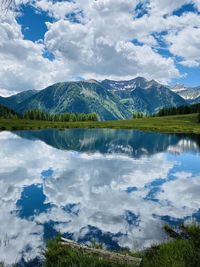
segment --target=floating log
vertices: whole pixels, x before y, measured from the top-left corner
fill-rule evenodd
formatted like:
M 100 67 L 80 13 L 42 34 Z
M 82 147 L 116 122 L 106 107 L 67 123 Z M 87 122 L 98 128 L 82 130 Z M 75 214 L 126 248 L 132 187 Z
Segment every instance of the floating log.
M 85 245 L 79 244 L 74 241 L 61 237 L 61 244 L 69 247 L 75 249 L 79 250 L 86 253 L 95 255 L 103 259 L 107 259 L 111 261 L 120 262 L 126 263 L 135 267 L 136 266 L 140 266 L 142 259 L 140 258 L 134 257 L 113 252 L 102 249 L 98 249 L 90 247 Z

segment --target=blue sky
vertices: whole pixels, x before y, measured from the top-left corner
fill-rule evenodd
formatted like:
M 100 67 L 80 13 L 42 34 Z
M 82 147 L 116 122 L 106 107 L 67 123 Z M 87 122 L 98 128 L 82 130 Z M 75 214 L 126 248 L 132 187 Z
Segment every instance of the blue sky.
M 37 11 L 36 9 L 30 6 L 24 5 L 26 6 L 22 6 L 21 9 L 22 15 L 17 17 L 17 21 L 22 27 L 22 31 L 24 35 L 24 39 L 30 40 L 34 42 L 44 38 L 45 32 L 47 31 L 47 27 L 45 23 L 47 21 L 51 22 L 54 20 L 50 17 L 49 17 L 47 13 L 42 11 L 38 12 Z
M 1 16 L 0 33 L 0 57 L 3 64 L 0 68 L 0 94 L 8 94 L 29 89 L 41 89 L 55 82 L 80 78 L 85 79 L 93 78 L 99 80 L 107 78 L 119 80 L 130 79 L 138 76 L 142 76 L 148 79 L 154 79 L 162 83 L 171 84 L 181 83 L 191 87 L 200 85 L 199 79 L 200 75 L 200 0 L 179 0 L 175 1 L 169 0 L 164 1 L 154 0 L 76 0 L 72 1 L 34 0 L 16 0 L 17 10 Z

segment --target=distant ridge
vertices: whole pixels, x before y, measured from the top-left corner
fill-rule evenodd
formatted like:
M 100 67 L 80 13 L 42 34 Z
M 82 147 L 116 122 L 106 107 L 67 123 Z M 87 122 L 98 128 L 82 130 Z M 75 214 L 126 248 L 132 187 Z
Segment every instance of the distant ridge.
M 176 92 L 178 94 L 183 98 L 190 103 L 195 104 L 195 103 L 199 103 L 200 101 L 200 86 L 198 87 L 186 87 L 183 85 L 177 85 L 174 87 L 172 87 L 172 91 Z
M 18 104 L 22 103 L 24 101 L 38 92 L 37 90 L 27 90 L 11 96 L 9 97 L 1 97 L 0 95 L 0 104 L 4 105 L 10 108 L 15 110 Z

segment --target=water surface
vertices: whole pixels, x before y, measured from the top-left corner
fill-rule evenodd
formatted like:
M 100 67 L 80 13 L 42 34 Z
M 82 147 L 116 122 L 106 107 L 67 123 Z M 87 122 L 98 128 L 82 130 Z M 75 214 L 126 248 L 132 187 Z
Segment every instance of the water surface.
M 140 249 L 165 240 L 166 237 L 162 230 L 163 224 L 176 225 L 185 221 L 195 220 L 200 221 L 200 136 L 174 135 L 144 132 L 132 130 L 84 129 L 68 129 L 64 131 L 54 129 L 35 131 L 0 132 L 0 260 L 10 264 L 20 261 L 29 261 L 40 256 L 45 240 L 53 237 L 60 233 L 64 236 L 80 242 L 88 243 L 94 240 L 103 244 L 109 248 L 129 247 L 131 249 Z

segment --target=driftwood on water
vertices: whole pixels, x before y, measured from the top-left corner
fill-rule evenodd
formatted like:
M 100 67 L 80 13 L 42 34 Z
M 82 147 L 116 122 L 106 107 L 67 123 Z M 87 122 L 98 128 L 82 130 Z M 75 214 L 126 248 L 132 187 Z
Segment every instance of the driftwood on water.
M 61 240 L 61 244 L 67 246 L 71 248 L 76 249 L 89 254 L 92 254 L 101 258 L 117 262 L 125 263 L 129 264 L 133 266 L 140 266 L 141 260 L 143 259 L 139 258 L 130 256 L 108 251 L 103 249 L 98 249 L 86 246 L 86 245 L 79 244 L 73 241 L 62 237 Z

